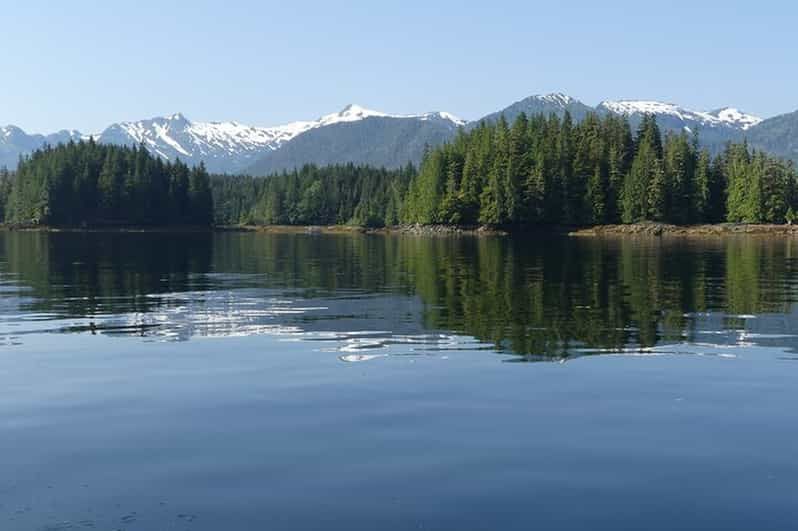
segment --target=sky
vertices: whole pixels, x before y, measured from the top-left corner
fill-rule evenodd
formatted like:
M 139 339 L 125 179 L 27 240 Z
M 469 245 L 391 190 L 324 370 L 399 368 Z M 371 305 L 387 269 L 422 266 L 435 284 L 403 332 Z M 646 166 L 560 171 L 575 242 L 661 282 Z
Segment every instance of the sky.
M 30 132 L 48 133 L 67 128 L 97 133 L 113 122 L 182 113 L 192 120 L 237 121 L 262 127 L 334 113 L 351 103 L 386 112 L 408 114 L 445 110 L 466 119 L 476 119 L 535 93 L 563 92 L 592 105 L 606 99 L 657 99 L 704 111 L 729 105 L 765 117 L 798 110 L 798 3 L 790 1 L 676 0 L 667 2 L 617 1 L 451 1 L 447 0 L 311 1 L 102 1 L 74 0 L 67 2 L 0 0 L 0 125 L 14 124 Z

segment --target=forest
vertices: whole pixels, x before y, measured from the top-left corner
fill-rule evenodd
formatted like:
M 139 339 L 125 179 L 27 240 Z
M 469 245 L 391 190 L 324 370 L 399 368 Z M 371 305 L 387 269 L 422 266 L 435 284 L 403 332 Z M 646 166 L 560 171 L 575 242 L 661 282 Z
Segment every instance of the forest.
M 401 221 L 401 210 L 410 182 L 418 171 L 412 164 L 398 170 L 388 170 L 350 164 L 324 166 L 306 165 L 300 169 L 263 178 L 217 176 L 212 179 L 212 187 L 215 204 L 215 223 L 221 225 L 355 225 L 372 227 L 398 225 Z
M 156 226 L 179 225 L 208 226 L 212 223 L 213 204 L 209 176 L 203 165 L 191 168 L 179 161 L 172 163 L 150 154 L 143 146 L 131 147 L 100 144 L 91 140 L 46 147 L 21 160 L 14 175 L 4 170 L 0 176 L 0 190 L 3 206 L 3 218 L 7 223 L 59 226 Z
M 143 146 L 131 147 L 104 145 L 89 141 L 46 147 L 21 160 L 15 173 L 0 168 L 0 219 L 9 224 L 76 227 L 119 226 L 195 226 L 348 224 L 367 226 L 395 225 L 401 221 L 401 208 L 410 182 L 417 170 L 412 164 L 398 170 L 379 169 L 351 164 L 334 165 L 321 168 L 312 165 L 264 178 L 241 176 L 209 176 L 203 165 L 192 168 L 180 161 L 168 162 L 150 154 Z
M 44 148 L 21 160 L 16 172 L 0 171 L 0 214 L 6 223 L 63 226 L 142 226 L 327 225 L 392 226 L 402 224 L 484 225 L 510 228 L 555 225 L 578 226 L 649 221 L 678 224 L 721 223 L 783 223 L 796 221 L 798 209 L 798 175 L 793 164 L 751 149 L 745 144 L 730 144 L 716 157 L 700 147 L 699 132 L 663 133 L 652 115 L 645 117 L 634 133 L 625 117 L 591 114 L 577 123 L 566 112 L 565 117 L 521 114 L 511 125 L 502 116 L 494 123 L 484 122 L 469 131 L 462 129 L 452 142 L 426 150 L 421 165 L 391 170 L 347 163 L 320 167 L 311 165 L 267 177 L 210 176 L 202 164 L 192 168 L 180 161 L 168 162 L 149 153 L 144 146 L 130 147 L 98 144 L 90 140 Z
M 542 224 L 578 226 L 649 221 L 685 224 L 732 222 L 759 223 L 781 223 L 795 220 L 798 178 L 793 164 L 749 149 L 746 144 L 729 144 L 721 154 L 713 158 L 708 151 L 699 148 L 698 134 L 662 134 L 653 116 L 647 116 L 633 135 L 625 117 L 590 115 L 575 125 L 568 114 L 561 119 L 554 115 L 528 117 L 522 114 L 512 125 L 501 117 L 495 124 L 483 123 L 470 132 L 461 132 L 454 141 L 429 152 L 409 188 L 401 216 L 404 223 L 513 226 Z

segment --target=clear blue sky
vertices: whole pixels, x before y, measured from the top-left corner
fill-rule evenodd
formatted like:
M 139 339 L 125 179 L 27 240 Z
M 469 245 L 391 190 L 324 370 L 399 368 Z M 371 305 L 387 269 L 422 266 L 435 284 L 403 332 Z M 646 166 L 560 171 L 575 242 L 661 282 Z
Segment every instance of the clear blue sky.
M 0 124 L 16 124 L 31 132 L 50 132 L 66 127 L 95 132 L 112 122 L 182 112 L 194 120 L 235 120 L 256 125 L 274 125 L 336 111 L 351 102 L 387 112 L 408 113 L 443 109 L 472 120 L 531 94 L 562 91 L 593 105 L 604 99 L 636 98 L 665 100 L 700 109 L 731 105 L 766 117 L 798 109 L 798 7 L 794 1 L 674 1 L 653 3 L 640 1 L 503 2 L 499 0 L 351 1 L 113 1 L 27 2 L 0 0 L 3 51 L 0 55 Z

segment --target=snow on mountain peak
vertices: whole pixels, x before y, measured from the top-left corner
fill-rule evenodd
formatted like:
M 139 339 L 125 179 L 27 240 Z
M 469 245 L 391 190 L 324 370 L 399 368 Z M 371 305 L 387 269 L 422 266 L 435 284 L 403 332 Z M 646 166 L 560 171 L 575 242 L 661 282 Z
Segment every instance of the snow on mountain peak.
M 535 96 L 536 99 L 552 104 L 563 106 L 571 104 L 575 102 L 574 98 L 562 93 L 552 93 L 548 94 Z
M 5 138 L 9 138 L 13 135 L 24 135 L 25 133 L 23 130 L 16 126 L 12 125 L 8 125 L 4 127 L 1 127 L 0 130 Z
M 679 118 L 684 119 L 686 114 L 691 112 L 674 104 L 667 103 L 649 100 L 621 100 L 619 101 L 605 101 L 599 104 L 599 108 L 603 108 L 617 114 L 644 114 L 671 115 Z
M 320 126 L 330 125 L 336 123 L 350 122 L 359 121 L 371 117 L 388 117 L 388 114 L 370 110 L 355 104 L 349 104 L 340 112 L 323 116 L 317 121 Z
M 421 120 L 440 119 L 453 122 L 457 126 L 465 125 L 465 121 L 449 113 L 443 112 L 432 112 L 421 114 L 412 115 L 390 114 L 371 110 L 355 104 L 349 104 L 340 112 L 324 116 L 317 121 L 318 126 L 323 126 L 341 123 L 358 121 L 373 117 L 404 119 L 417 119 Z
M 752 115 L 746 114 L 734 108 L 724 108 L 710 112 L 690 110 L 674 104 L 648 100 L 622 100 L 618 101 L 605 101 L 599 104 L 598 108 L 622 115 L 645 114 L 652 114 L 660 116 L 671 116 L 683 121 L 692 122 L 709 127 L 729 127 L 746 130 L 762 122 L 762 119 Z
M 730 107 L 726 107 L 707 113 L 721 122 L 746 130 L 762 122 L 764 120 L 756 116 L 745 113 L 735 108 Z
M 401 118 L 413 118 L 421 120 L 438 119 L 448 120 L 458 126 L 466 123 L 447 113 L 431 113 L 420 115 L 392 115 L 367 109 L 351 103 L 339 112 L 323 116 L 315 121 L 299 121 L 275 127 L 254 127 L 233 121 L 223 122 L 193 122 L 180 113 L 133 122 L 123 122 L 110 126 L 98 137 L 101 142 L 120 144 L 142 144 L 151 152 L 166 159 L 203 160 L 213 168 L 223 167 L 225 160 L 241 160 L 241 166 L 234 169 L 243 169 L 265 151 L 274 151 L 297 136 L 312 129 L 343 123 L 355 122 L 374 117 Z M 218 167 L 212 164 L 218 160 Z
M 452 122 L 457 126 L 461 126 L 466 125 L 467 121 L 460 118 L 450 113 L 440 111 L 442 112 L 433 112 L 423 115 L 426 120 L 433 117 Z
M 383 116 L 386 114 L 375 111 L 370 110 L 356 104 L 348 104 L 338 115 L 345 116 L 351 116 L 355 117 L 360 118 L 371 116 Z

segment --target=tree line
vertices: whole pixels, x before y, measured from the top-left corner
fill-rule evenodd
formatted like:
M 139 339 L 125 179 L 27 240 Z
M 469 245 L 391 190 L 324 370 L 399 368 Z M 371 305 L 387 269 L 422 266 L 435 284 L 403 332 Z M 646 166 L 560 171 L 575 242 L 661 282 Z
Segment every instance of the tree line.
M 212 222 L 213 208 L 209 175 L 202 164 L 193 168 L 179 161 L 169 162 L 150 154 L 143 146 L 122 146 L 99 144 L 90 140 L 45 147 L 20 160 L 16 173 L 0 172 L 0 193 L 3 197 L 3 220 L 12 223 L 61 226 L 134 225 L 185 225 L 208 226 Z
M 401 222 L 402 208 L 409 184 L 417 172 L 413 164 L 397 170 L 355 165 L 350 163 L 322 167 L 308 165 L 290 172 L 285 172 L 265 178 L 218 176 L 211 181 L 215 203 L 215 220 L 218 225 L 346 225 L 375 226 L 396 225 Z
M 283 224 L 287 225 L 348 224 L 367 226 L 395 225 L 401 222 L 401 210 L 408 186 L 417 171 L 413 164 L 394 171 L 345 163 L 323 167 L 308 165 L 296 170 L 261 178 L 245 176 L 210 176 L 202 164 L 193 168 L 180 161 L 169 162 L 150 154 L 144 146 L 132 147 L 98 144 L 91 140 L 45 147 L 20 160 L 16 173 L 0 168 L 0 219 L 11 224 L 66 226 L 137 226 Z
M 322 167 L 311 165 L 263 178 L 243 176 L 210 176 L 202 164 L 193 168 L 179 161 L 169 162 L 150 154 L 144 146 L 99 145 L 92 140 L 47 146 L 22 159 L 15 173 L 0 169 L 0 219 L 13 223 L 77 226 L 86 225 L 333 225 L 391 226 L 401 224 L 443 224 L 509 226 L 554 225 L 590 225 L 651 221 L 684 224 L 731 222 L 752 223 L 782 223 L 795 221 L 798 210 L 798 178 L 793 164 L 751 149 L 745 144 L 730 144 L 716 157 L 700 147 L 697 133 L 662 133 L 653 116 L 646 116 L 634 133 L 625 117 L 591 114 L 576 124 L 567 112 L 563 117 L 521 114 L 511 125 L 502 116 L 494 123 L 483 122 L 470 131 L 460 130 L 451 142 L 427 150 L 419 169 L 411 165 L 394 170 L 351 164 L 339 164 Z
M 700 148 L 697 134 L 661 132 L 653 115 L 644 118 L 634 135 L 625 117 L 589 115 L 576 125 L 567 112 L 563 118 L 521 115 L 510 125 L 502 116 L 495 124 L 483 123 L 470 132 L 461 131 L 453 141 L 429 151 L 409 188 L 403 211 L 404 223 L 485 225 L 590 225 L 651 221 L 684 224 L 729 222 L 774 223 L 793 221 L 798 204 L 798 178 L 793 164 L 750 149 L 746 144 L 730 144 L 716 158 Z

